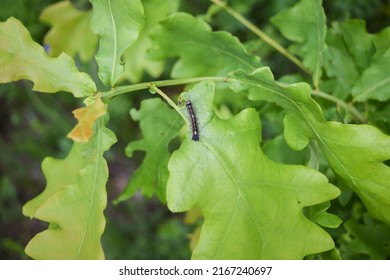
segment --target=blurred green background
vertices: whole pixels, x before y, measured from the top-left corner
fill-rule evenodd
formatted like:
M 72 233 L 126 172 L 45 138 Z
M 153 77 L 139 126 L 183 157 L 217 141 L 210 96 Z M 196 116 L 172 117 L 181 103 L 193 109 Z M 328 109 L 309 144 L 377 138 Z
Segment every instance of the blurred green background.
M 21 211 L 22 205 L 42 191 L 46 185 L 40 166 L 44 157 L 49 156 L 57 158 L 64 158 L 71 147 L 71 141 L 65 137 L 76 123 L 71 112 L 82 105 L 81 100 L 75 100 L 70 93 L 60 93 L 54 95 L 32 92 L 32 83 L 25 81 L 0 85 L 0 259 L 29 259 L 23 250 L 28 241 L 37 233 L 46 228 L 46 224 L 23 216 Z M 129 201 L 114 206 L 112 202 L 126 185 L 132 173 L 142 160 L 143 154 L 139 152 L 131 160 L 125 157 L 124 148 L 128 142 L 141 137 L 137 124 L 130 119 L 129 110 L 134 107 L 139 108 L 143 93 L 138 95 L 122 96 L 111 103 L 110 127 L 117 135 L 118 141 L 106 155 L 110 171 L 110 177 L 107 187 L 109 200 L 106 211 L 107 225 L 102 240 L 107 259 L 188 259 L 190 255 L 190 242 L 188 237 L 195 227 L 183 222 L 183 215 L 174 215 L 156 199 L 146 199 L 138 194 Z M 210 19 L 214 28 L 231 32 L 247 43 L 248 50 L 261 54 L 264 64 L 270 65 L 276 76 L 293 72 L 297 70 L 271 49 L 259 41 L 240 24 L 225 13 L 213 14 L 212 10 L 207 11 L 211 3 L 206 0 L 181 0 L 181 10 Z M 368 32 L 376 32 L 389 24 L 390 1 L 380 0 L 324 0 L 323 2 L 329 25 L 332 21 L 358 17 L 366 21 Z M 36 42 L 41 43 L 49 27 L 39 21 L 39 15 L 48 5 L 60 1 L 50 0 L 2 0 L 0 7 L 0 21 L 4 21 L 11 16 L 18 18 L 28 29 Z M 284 8 L 298 2 L 294 0 L 228 0 L 230 5 L 268 33 L 277 37 L 275 30 L 268 22 L 268 18 Z M 341 241 L 338 245 L 345 258 L 367 258 L 368 255 L 355 252 Z M 96 64 L 92 61 L 85 64 L 76 58 L 78 66 L 96 79 Z M 362 221 L 365 212 L 357 201 L 352 208 L 354 212 L 340 213 L 343 219 L 357 214 Z M 84 0 L 73 1 L 78 8 L 85 9 L 90 8 L 89 2 Z M 332 232 L 335 239 L 341 238 L 345 231 L 341 228 Z M 164 74 L 161 79 L 169 78 Z

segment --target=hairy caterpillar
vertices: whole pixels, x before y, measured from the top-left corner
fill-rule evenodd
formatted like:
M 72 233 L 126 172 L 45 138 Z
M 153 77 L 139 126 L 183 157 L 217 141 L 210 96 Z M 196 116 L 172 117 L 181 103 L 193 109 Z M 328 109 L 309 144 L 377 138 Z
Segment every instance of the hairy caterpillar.
M 199 130 L 196 116 L 193 108 L 192 105 L 191 101 L 187 101 L 186 104 L 186 108 L 187 106 L 188 113 L 190 117 L 192 128 L 192 140 L 197 141 L 199 140 Z

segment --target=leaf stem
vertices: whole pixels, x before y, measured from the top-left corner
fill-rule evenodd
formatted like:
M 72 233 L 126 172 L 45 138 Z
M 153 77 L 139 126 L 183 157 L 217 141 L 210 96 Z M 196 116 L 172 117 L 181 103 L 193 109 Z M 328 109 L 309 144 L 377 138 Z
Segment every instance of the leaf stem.
M 149 88 L 156 92 L 157 93 L 167 101 L 180 115 L 188 124 L 188 120 L 186 117 L 182 112 L 180 108 L 176 105 L 174 101 L 168 97 L 165 93 L 156 86 L 155 83 L 150 83 L 150 84 Z
M 365 119 L 359 111 L 351 104 L 349 104 L 342 100 L 334 96 L 319 90 L 313 90 L 312 89 L 311 94 L 313 97 L 317 96 L 327 100 L 335 103 L 335 104 L 340 106 L 344 108 L 345 110 L 353 115 L 355 119 L 361 123 L 366 123 Z
M 132 85 L 120 86 L 114 88 L 106 92 L 102 92 L 101 96 L 103 101 L 106 101 L 116 96 L 126 93 L 151 88 L 152 83 L 157 87 L 161 87 L 168 86 L 188 84 L 204 81 L 224 82 L 228 81 L 226 77 L 218 77 L 199 77 L 179 79 L 163 80 L 151 82 L 140 83 Z
M 310 71 L 305 67 L 301 61 L 276 41 L 270 37 L 264 32 L 259 28 L 249 21 L 239 13 L 231 8 L 225 3 L 219 0 L 209 0 L 224 10 L 240 22 L 247 28 L 255 34 L 262 40 L 274 48 L 292 62 L 296 65 L 307 74 L 311 75 Z

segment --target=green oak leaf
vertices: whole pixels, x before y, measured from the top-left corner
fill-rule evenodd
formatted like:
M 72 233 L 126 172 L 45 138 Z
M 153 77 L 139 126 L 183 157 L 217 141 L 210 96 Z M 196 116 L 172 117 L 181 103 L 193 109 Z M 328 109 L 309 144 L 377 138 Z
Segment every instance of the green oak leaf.
M 266 156 L 272 160 L 279 163 L 290 164 L 295 164 L 306 165 L 309 161 L 310 157 L 310 153 L 309 149 L 305 149 L 301 151 L 296 151 L 291 149 L 287 144 L 281 133 L 274 138 L 268 141 L 263 144 L 262 149 Z
M 305 208 L 304 212 L 308 218 L 320 225 L 324 227 L 333 228 L 338 228 L 342 221 L 339 217 L 333 214 L 326 212 L 330 206 L 330 202 L 329 201 L 324 203 L 312 206 Z
M 373 41 L 376 49 L 375 58 L 376 56 L 380 57 L 381 56 L 389 50 L 390 44 L 390 27 L 386 27 L 378 33 L 374 35 L 373 36 Z
M 124 0 L 120 1 L 114 0 L 90 0 L 93 6 L 93 13 L 91 25 L 92 31 L 99 36 L 99 49 L 96 55 L 96 60 L 99 67 L 99 78 L 107 85 L 114 86 L 118 79 L 122 74 L 125 68 L 121 57 L 128 47 L 136 41 L 143 26 L 145 21 L 143 7 L 140 0 Z
M 390 99 L 390 44 L 387 52 L 382 55 L 372 62 L 368 68 L 364 71 L 361 77 L 357 82 L 352 90 L 352 94 L 354 97 L 354 101 L 365 101 L 369 99 L 373 99 L 381 101 L 385 101 Z
M 390 27 L 387 27 L 380 32 L 372 36 L 372 38 L 376 51 L 372 59 L 372 63 L 364 71 L 360 79 L 356 84 L 352 91 L 355 101 L 365 101 L 369 99 L 373 99 L 381 101 L 387 101 L 390 97 L 390 93 L 389 89 L 390 77 L 388 70 L 390 66 Z
M 382 260 L 388 258 L 390 255 L 390 230 L 389 226 L 374 220 L 367 214 L 369 213 L 364 213 L 363 218 L 363 223 L 359 223 L 353 219 L 349 219 L 343 224 L 345 229 L 347 230 L 347 233 L 343 234 L 341 244 L 343 244 L 351 251 L 355 254 L 361 254 L 368 255 L 372 259 L 380 259 Z
M 171 75 L 178 78 L 213 75 L 224 75 L 238 68 L 242 68 L 251 71 L 260 66 L 259 60 L 255 57 L 249 55 L 238 39 L 227 32 L 222 31 L 212 32 L 211 27 L 203 21 L 185 13 L 177 13 L 172 16 L 160 22 L 161 26 L 152 32 L 151 36 L 153 43 L 150 53 L 151 57 L 155 59 L 164 59 L 172 57 L 179 57 L 179 60 L 174 64 Z
M 275 16 L 271 18 L 271 22 L 278 28 L 285 37 L 294 42 L 297 42 L 292 47 L 294 52 L 302 57 L 304 66 L 312 71 L 314 85 L 318 87 L 322 72 L 323 58 L 323 54 L 326 47 L 325 41 L 326 33 L 326 17 L 322 5 L 322 0 L 301 0 L 294 6 L 279 13 Z
M 240 70 L 232 74 L 230 79 L 231 87 L 236 91 L 249 91 L 249 99 L 256 101 L 263 100 L 276 103 L 287 111 L 284 121 L 285 130 L 284 132 L 285 138 L 290 147 L 296 150 L 300 150 L 307 146 L 311 138 L 316 140 L 333 171 L 347 183 L 350 187 L 362 200 L 372 216 L 380 220 L 390 224 L 390 167 L 382 163 L 390 158 L 390 136 L 384 134 L 375 127 L 368 125 L 349 125 L 324 120 L 320 107 L 310 96 L 311 91 L 310 86 L 304 83 L 293 84 L 285 89 L 274 82 L 272 72 L 265 67 L 248 74 Z
M 103 155 L 116 140 L 115 135 L 105 127 L 104 121 L 101 117 L 97 122 L 93 137 L 86 143 L 74 143 L 70 152 L 65 159 L 46 158 L 42 164 L 43 172 L 47 180 L 47 185 L 44 191 L 39 195 L 24 205 L 23 210 L 24 215 L 51 223 L 48 229 L 36 235 L 28 244 L 25 252 L 34 259 L 104 259 L 104 254 L 99 240 L 105 228 L 105 219 L 103 214 L 107 201 L 105 186 L 108 178 L 108 168 Z
M 72 58 L 65 54 L 61 54 L 58 58 L 52 58 L 48 56 L 43 47 L 34 41 L 26 28 L 16 19 L 11 17 L 5 22 L 0 22 L 0 66 L 1 70 L 0 83 L 5 83 L 25 79 L 30 80 L 34 83 L 33 90 L 52 93 L 60 91 L 72 92 L 75 97 L 80 97 L 92 95 L 96 90 L 96 85 L 88 74 L 79 72 Z
M 339 190 L 328 182 L 326 177 L 313 169 L 302 166 L 278 164 L 267 158 L 260 149 L 261 127 L 259 116 L 253 108 L 247 109 L 232 118 L 224 120 L 215 115 L 212 106 L 214 91 L 214 83 L 204 82 L 195 86 L 188 96 L 197 112 L 200 132 L 200 141 L 194 141 L 189 137 L 185 139 L 179 150 L 175 151 L 170 159 L 168 167 L 170 174 L 167 186 L 167 197 L 168 207 L 174 212 L 185 211 L 195 207 L 200 207 L 205 219 L 197 244 L 192 255 L 192 259 L 301 259 L 307 255 L 332 249 L 334 245 L 332 238 L 320 227 L 306 218 L 302 211 L 305 207 L 321 203 L 337 197 Z
M 369 66 L 372 56 L 374 52 L 373 36 L 367 33 L 366 29 L 366 25 L 364 21 L 355 19 L 353 20 L 349 20 L 340 24 L 340 30 L 342 34 L 343 39 L 348 50 L 354 60 L 356 65 L 360 72 L 367 68 Z
M 144 71 L 145 71 L 153 77 L 158 77 L 162 72 L 164 68 L 164 62 L 150 59 L 147 53 L 148 49 L 153 45 L 149 37 L 150 32 L 155 28 L 159 21 L 160 21 L 173 12 L 177 11 L 179 4 L 179 0 L 167 0 L 163 1 L 159 0 L 143 0 L 142 3 L 144 8 L 145 18 L 145 25 L 139 35 L 138 40 L 128 48 L 123 55 L 123 59 L 125 63 L 125 71 L 122 76 L 133 82 L 139 82 L 142 78 Z
M 90 25 L 91 21 L 92 13 L 91 11 L 82 11 L 78 10 L 72 5 L 70 1 L 62 1 L 47 7 L 40 15 L 40 20 L 52 26 L 50 30 L 46 35 L 44 41 L 49 47 L 49 54 L 55 57 L 64 52 L 73 57 L 74 57 L 78 54 L 83 61 L 87 61 L 91 59 L 95 53 L 97 45 L 97 36 L 92 33 Z
M 160 98 L 151 98 L 143 101 L 139 110 L 131 109 L 131 116 L 136 121 L 140 121 L 140 127 L 144 137 L 143 139 L 130 142 L 126 148 L 126 156 L 132 157 L 134 151 L 139 150 L 145 151 L 146 155 L 141 165 L 132 175 L 130 181 L 123 192 L 115 202 L 119 202 L 130 198 L 140 188 L 143 194 L 150 198 L 154 193 L 164 204 L 166 201 L 166 184 L 168 177 L 168 171 L 167 167 L 170 154 L 168 150 L 168 146 L 172 139 L 177 136 L 183 124 L 183 122 L 179 114 L 168 108 L 166 104 L 162 102 Z
M 324 53 L 324 68 L 328 77 L 330 77 L 331 82 L 326 83 L 334 85 L 330 88 L 326 88 L 326 90 L 332 92 L 332 94 L 343 99 L 348 99 L 351 95 L 351 91 L 357 80 L 359 79 L 360 75 L 358 68 L 354 59 L 347 46 L 341 30 L 343 24 L 333 23 L 332 28 L 327 33 L 326 41 L 327 47 Z M 326 87 L 323 83 L 322 88 Z
M 324 65 L 328 76 L 333 77 L 337 82 L 332 90 L 334 94 L 345 99 L 351 95 L 354 97 L 354 101 L 365 101 L 369 99 L 374 99 L 384 101 L 390 98 L 390 92 L 389 87 L 390 79 L 390 75 L 387 70 L 390 66 L 390 43 L 386 36 L 389 32 L 385 30 L 376 35 L 367 34 L 365 26 L 365 22 L 358 20 L 350 20 L 340 24 L 334 23 L 332 29 L 328 32 L 327 41 L 328 48 L 325 53 Z

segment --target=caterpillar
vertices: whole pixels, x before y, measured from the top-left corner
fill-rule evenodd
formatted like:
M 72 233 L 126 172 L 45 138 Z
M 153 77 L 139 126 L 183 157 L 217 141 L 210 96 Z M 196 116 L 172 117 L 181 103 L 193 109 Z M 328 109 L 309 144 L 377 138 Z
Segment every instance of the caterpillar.
M 186 104 L 186 108 L 187 106 L 188 113 L 190 117 L 192 129 L 192 140 L 197 141 L 199 140 L 199 130 L 196 116 L 193 108 L 192 105 L 191 101 L 187 101 Z

